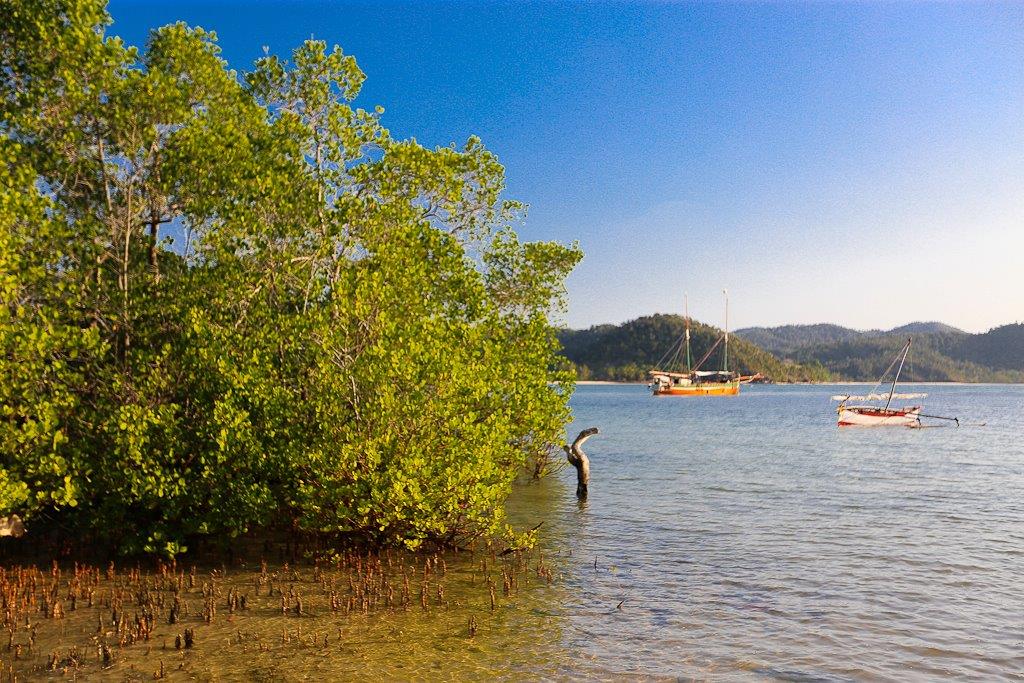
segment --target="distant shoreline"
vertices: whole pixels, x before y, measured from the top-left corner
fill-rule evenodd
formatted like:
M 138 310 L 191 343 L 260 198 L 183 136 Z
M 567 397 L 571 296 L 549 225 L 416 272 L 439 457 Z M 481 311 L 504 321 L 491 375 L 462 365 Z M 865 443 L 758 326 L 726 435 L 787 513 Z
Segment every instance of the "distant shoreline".
M 750 335 L 736 330 L 728 350 L 728 367 L 754 369 L 780 383 L 790 381 L 832 384 L 844 376 L 859 375 L 868 383 L 883 373 L 898 347 L 905 343 L 890 333 L 914 334 L 914 349 L 907 360 L 907 374 L 915 377 L 946 378 L 940 383 L 993 384 L 1024 383 L 1024 361 L 1019 350 L 1024 348 L 1024 323 L 1008 323 L 978 335 L 963 333 L 941 323 L 912 323 L 892 331 L 858 331 L 830 324 L 785 326 L 776 328 L 749 328 Z M 561 355 L 571 362 L 577 373 L 594 381 L 609 377 L 633 377 L 644 381 L 655 357 L 676 367 L 685 367 L 687 358 L 679 348 L 685 338 L 686 318 L 678 315 L 653 314 L 615 325 L 602 325 L 583 330 L 560 330 Z M 691 322 L 691 367 L 696 357 L 716 368 L 726 359 L 718 345 L 725 337 L 722 328 Z
M 635 381 L 612 381 L 590 380 L 576 380 L 575 385 L 624 385 L 645 384 L 645 382 Z

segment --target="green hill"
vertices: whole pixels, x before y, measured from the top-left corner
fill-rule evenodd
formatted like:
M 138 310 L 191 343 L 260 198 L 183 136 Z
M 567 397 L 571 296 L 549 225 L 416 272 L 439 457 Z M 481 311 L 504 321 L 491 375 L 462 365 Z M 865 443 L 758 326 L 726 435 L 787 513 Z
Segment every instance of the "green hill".
M 832 324 L 815 324 L 813 325 L 789 325 L 770 328 L 760 327 L 740 329 L 735 332 L 736 336 L 743 338 L 772 353 L 783 357 L 810 343 L 827 344 L 847 341 L 859 337 L 862 333 L 858 331 Z
M 736 335 L 770 349 L 784 359 L 805 364 L 819 363 L 830 371 L 835 378 L 859 381 L 874 381 L 881 375 L 907 336 L 913 336 L 914 343 L 903 377 L 911 381 L 1024 382 L 1024 324 L 1005 325 L 981 334 L 970 334 L 941 323 L 914 323 L 886 331 L 858 331 L 833 325 L 794 325 L 772 328 L 749 328 L 737 330 Z
M 998 370 L 1007 370 L 1024 372 L 1024 324 L 1016 323 L 995 328 L 983 334 L 968 334 L 954 340 L 949 352 L 959 358 Z
M 887 331 L 879 330 L 860 331 L 833 324 L 825 323 L 806 325 L 788 325 L 768 328 L 764 327 L 745 328 L 736 330 L 736 335 L 748 340 L 774 354 L 784 357 L 791 355 L 797 350 L 811 345 L 840 343 L 853 340 L 893 335 L 901 336 L 931 334 L 954 334 L 967 335 L 963 331 L 940 322 L 913 322 Z
M 619 325 L 602 325 L 583 330 L 562 330 L 559 335 L 563 346 L 563 355 L 576 365 L 579 379 L 638 381 L 648 379 L 648 370 L 669 360 L 666 356 L 678 344 L 684 333 L 685 321 L 682 316 L 658 314 L 639 318 Z M 828 372 L 816 362 L 807 365 L 781 360 L 747 340 L 731 336 L 729 347 L 729 368 L 744 374 L 762 373 L 774 381 L 824 381 L 828 379 Z M 700 360 L 723 333 L 720 329 L 694 321 L 691 326 L 691 345 L 694 364 Z M 703 369 L 716 369 L 722 366 L 721 345 L 704 364 Z
M 963 331 L 955 327 L 939 322 L 931 321 L 933 322 L 915 322 L 894 328 L 889 330 L 889 334 L 906 335 L 930 334 L 934 333 L 951 334 L 968 334 Z

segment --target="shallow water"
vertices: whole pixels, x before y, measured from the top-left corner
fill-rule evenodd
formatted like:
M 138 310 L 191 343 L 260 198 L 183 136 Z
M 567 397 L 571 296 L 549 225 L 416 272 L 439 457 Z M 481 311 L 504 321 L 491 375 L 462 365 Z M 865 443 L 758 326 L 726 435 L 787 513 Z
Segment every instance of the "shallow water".
M 120 648 L 101 597 L 127 585 L 123 577 L 98 581 L 97 605 L 54 620 L 37 615 L 38 641 L 29 651 L 27 628 L 16 633 L 23 655 L 4 652 L 4 669 L 26 677 L 151 679 L 162 663 L 169 678 L 181 680 L 259 680 L 350 679 L 410 680 L 525 679 L 908 680 L 947 677 L 1020 681 L 1024 665 L 1024 450 L 1018 431 L 1024 422 L 1024 386 L 904 386 L 929 393 L 924 410 L 987 425 L 925 429 L 837 429 L 830 396 L 843 390 L 833 386 L 745 387 L 740 396 L 696 399 L 650 397 L 640 386 L 581 386 L 572 400 L 576 423 L 568 431 L 598 425 L 602 433 L 587 442 L 593 476 L 589 500 L 578 506 L 572 469 L 515 491 L 509 514 L 521 528 L 543 523 L 541 548 L 528 555 L 502 558 L 483 553 L 446 556 L 430 573 L 424 608 L 422 561 L 396 556 L 375 580 L 399 592 L 403 575 L 412 577 L 410 599 L 350 607 L 352 568 L 270 567 L 261 589 L 259 566 L 198 571 L 193 588 L 180 591 L 192 608 L 176 625 L 157 613 L 150 639 Z M 79 664 L 47 672 L 48 657 L 76 645 L 81 652 Z M 215 590 L 219 611 L 210 624 L 202 618 L 202 583 Z M 281 611 L 282 592 L 301 594 L 304 614 Z M 229 613 L 224 599 L 232 588 L 248 597 L 247 609 Z M 196 631 L 195 648 L 175 650 L 173 638 L 187 626 Z M 105 671 L 96 648 L 101 640 L 112 644 L 115 659 Z M 154 577 L 151 588 L 169 600 L 171 592 Z M 329 606 L 332 587 L 346 605 Z M 495 589 L 493 609 L 487 579 Z
M 912 386 L 901 390 L 929 392 L 924 412 L 959 416 L 963 422 L 987 425 L 925 429 L 837 429 L 829 395 L 845 392 L 835 386 L 745 387 L 739 397 L 715 399 L 650 398 L 639 386 L 580 387 L 573 403 L 578 427 L 598 425 L 603 433 L 588 442 L 593 482 L 586 510 L 561 505 L 557 523 L 578 530 L 568 539 L 580 561 L 572 564 L 580 590 L 566 606 L 566 634 L 593 662 L 591 671 L 613 677 L 620 674 L 716 676 L 728 679 L 783 678 L 793 680 L 890 679 L 961 677 L 1020 680 L 1024 667 L 1024 452 L 1024 386 Z M 609 617 L 606 610 L 622 599 L 624 608 Z

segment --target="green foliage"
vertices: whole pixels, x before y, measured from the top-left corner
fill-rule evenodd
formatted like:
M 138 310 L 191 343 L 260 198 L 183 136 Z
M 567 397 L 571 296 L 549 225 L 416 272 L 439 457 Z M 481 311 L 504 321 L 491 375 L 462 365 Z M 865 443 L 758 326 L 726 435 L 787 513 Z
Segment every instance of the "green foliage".
M 73 475 L 78 456 L 76 445 L 70 442 L 69 423 L 76 420 L 90 391 L 90 370 L 103 345 L 96 330 L 69 322 L 63 314 L 67 307 L 80 308 L 83 304 L 83 285 L 70 275 L 63 246 L 74 234 L 55 206 L 33 188 L 34 176 L 27 167 L 15 163 L 21 151 L 18 145 L 4 138 L 0 143 L 0 450 L 5 456 L 0 464 L 0 512 L 18 510 L 30 513 L 45 507 L 73 507 L 80 502 L 81 484 Z
M 560 334 L 565 356 L 577 366 L 577 378 L 616 381 L 644 381 L 649 379 L 648 371 L 655 367 L 680 341 L 685 331 L 685 319 L 681 316 L 660 314 L 636 319 L 618 326 L 604 325 L 584 330 L 563 330 Z M 729 368 L 744 374 L 760 373 L 775 381 L 825 381 L 830 375 L 821 365 L 803 365 L 782 361 L 751 343 L 731 335 L 729 347 Z M 719 329 L 694 321 L 691 325 L 691 345 L 694 364 L 700 360 L 723 334 Z M 703 369 L 721 369 L 721 345 L 704 364 Z M 676 369 L 680 369 L 677 358 Z
M 520 243 L 510 225 L 523 213 L 521 204 L 503 199 L 504 169 L 478 139 L 434 150 L 391 137 L 374 111 L 352 107 L 365 76 L 351 56 L 309 40 L 287 60 L 268 55 L 240 79 L 226 67 L 212 33 L 177 24 L 154 30 L 143 53 L 104 33 L 110 18 L 97 0 L 0 0 L 0 80 L 2 84 L 0 244 L 0 514 L 46 515 L 127 551 L 176 554 L 195 536 L 226 537 L 274 525 L 415 545 L 505 531 L 501 506 L 517 473 L 561 436 L 573 374 L 557 361 L 558 342 L 548 316 L 563 303 L 563 280 L 581 257 L 575 245 Z M 186 237 L 174 244 L 159 233 L 169 223 Z

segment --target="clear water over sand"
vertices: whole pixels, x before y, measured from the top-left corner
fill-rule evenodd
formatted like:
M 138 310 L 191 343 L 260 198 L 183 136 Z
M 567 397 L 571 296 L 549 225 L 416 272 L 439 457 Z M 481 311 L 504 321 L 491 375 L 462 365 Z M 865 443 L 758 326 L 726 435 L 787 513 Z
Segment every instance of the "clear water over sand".
M 964 423 L 986 422 L 988 426 L 926 429 L 837 429 L 830 395 L 845 392 L 834 386 L 748 387 L 735 399 L 653 399 L 639 387 L 580 387 L 573 403 L 578 426 L 600 426 L 604 434 L 589 441 L 593 483 L 585 511 L 563 503 L 556 514 L 578 561 L 570 563 L 578 594 L 571 591 L 565 635 L 598 672 L 813 680 L 930 678 L 949 675 L 1016 680 L 1024 669 L 1024 386 L 905 386 L 901 391 L 928 391 L 924 413 L 959 416 Z M 624 598 L 623 610 L 608 611 Z

